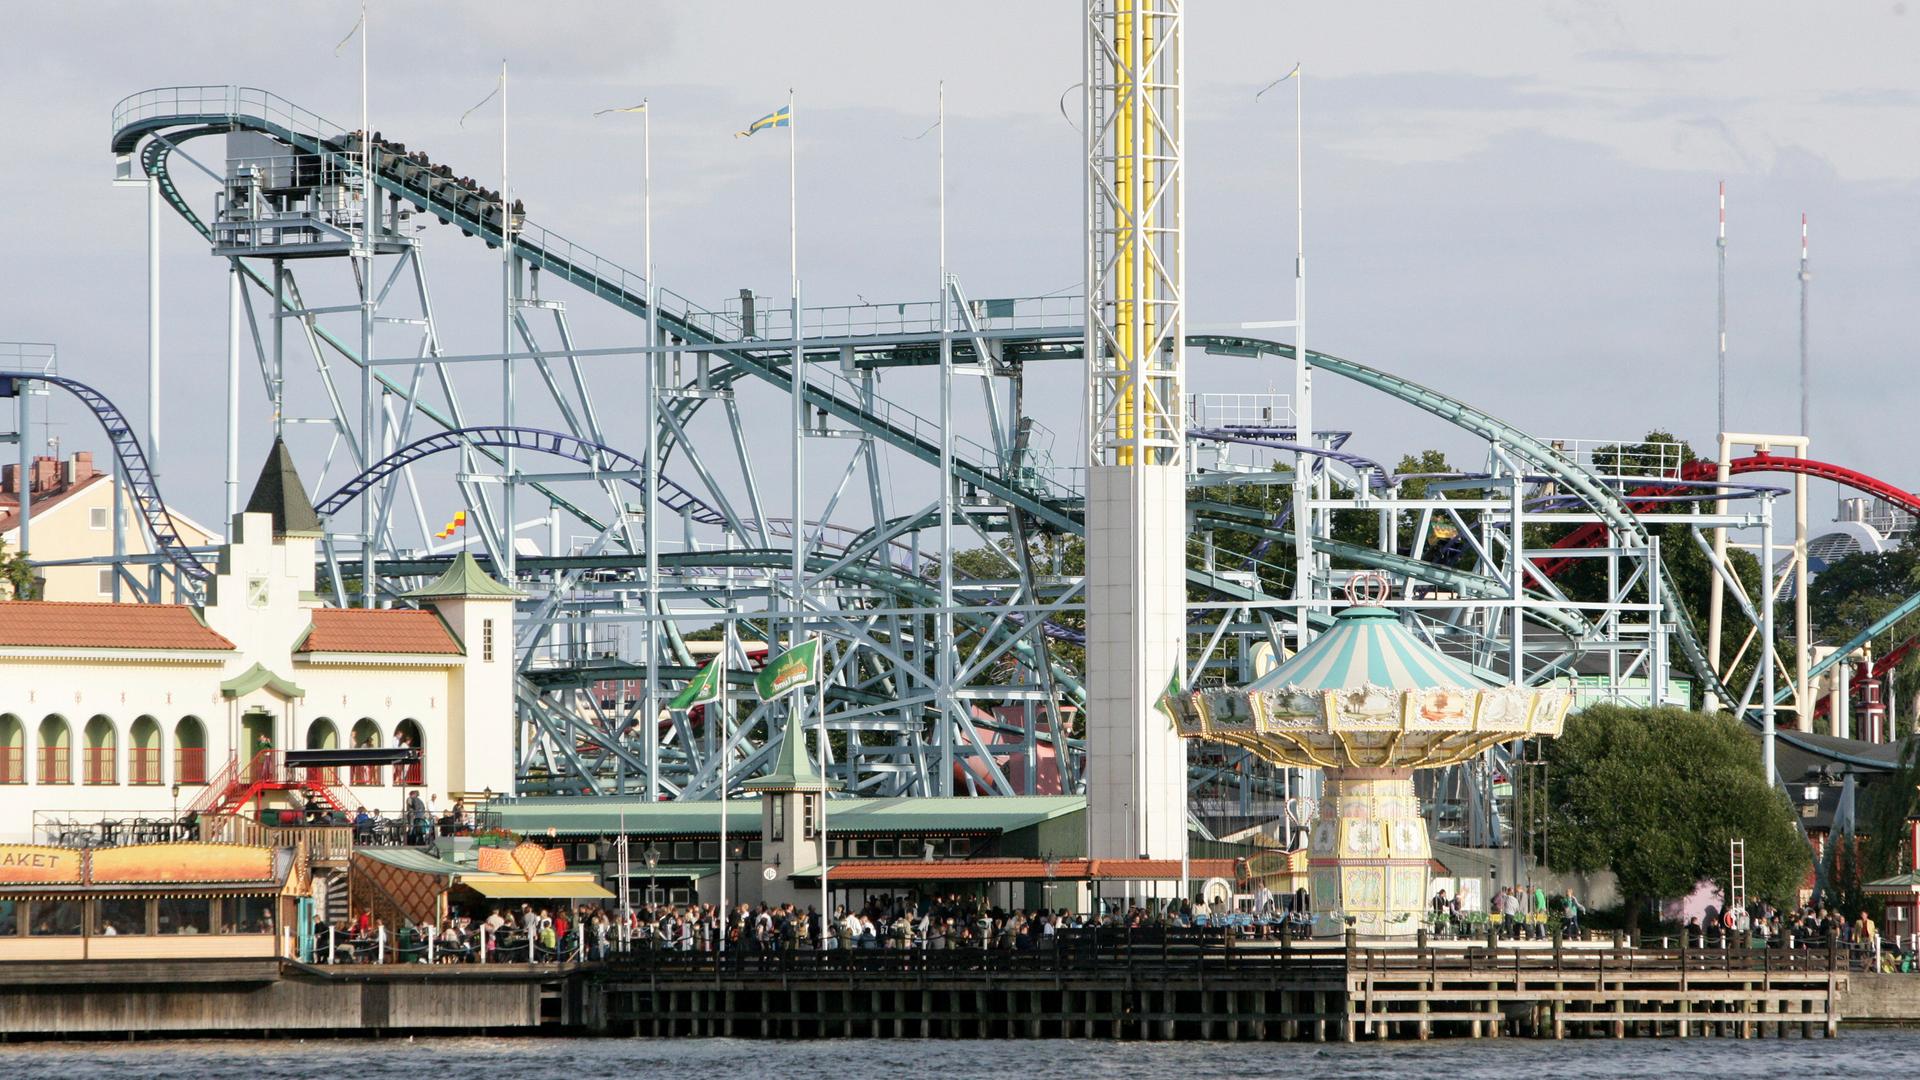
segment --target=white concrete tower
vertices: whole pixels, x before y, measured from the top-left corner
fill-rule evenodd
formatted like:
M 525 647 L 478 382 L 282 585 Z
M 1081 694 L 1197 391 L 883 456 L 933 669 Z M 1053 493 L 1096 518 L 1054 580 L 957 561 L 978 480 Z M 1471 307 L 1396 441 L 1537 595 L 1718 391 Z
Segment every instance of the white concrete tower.
M 1182 658 L 1185 626 L 1184 243 L 1182 68 L 1183 64 L 1182 0 L 1086 0 L 1084 102 L 1087 307 L 1085 315 L 1091 437 L 1087 497 L 1086 566 L 1090 852 L 1094 858 L 1180 858 L 1185 826 L 1185 749 L 1168 718 L 1154 709 Z

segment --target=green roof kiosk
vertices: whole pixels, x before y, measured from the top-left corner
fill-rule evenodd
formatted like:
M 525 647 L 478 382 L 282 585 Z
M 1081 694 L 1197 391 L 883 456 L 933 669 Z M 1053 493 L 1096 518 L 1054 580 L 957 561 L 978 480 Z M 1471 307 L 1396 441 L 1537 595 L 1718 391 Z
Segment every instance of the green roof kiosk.
M 1390 609 L 1356 604 L 1338 613 L 1334 626 L 1280 666 L 1247 687 L 1205 690 L 1188 695 L 1180 707 L 1180 734 L 1245 747 L 1271 763 L 1325 770 L 1326 782 L 1310 834 L 1309 873 L 1315 936 L 1339 937 L 1350 924 L 1363 937 L 1411 937 L 1420 927 L 1426 904 L 1431 847 L 1412 784 L 1413 770 L 1461 763 L 1504 741 L 1559 735 L 1572 698 L 1566 689 L 1491 685 L 1463 665 L 1417 639 Z

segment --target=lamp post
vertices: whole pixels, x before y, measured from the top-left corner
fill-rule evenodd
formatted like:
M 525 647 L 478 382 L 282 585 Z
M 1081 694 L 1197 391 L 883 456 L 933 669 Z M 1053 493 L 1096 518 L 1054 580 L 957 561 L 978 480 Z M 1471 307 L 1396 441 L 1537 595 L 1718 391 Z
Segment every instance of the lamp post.
M 649 842 L 648 846 L 643 853 L 643 858 L 649 873 L 649 882 L 647 896 L 647 903 L 650 909 L 654 902 L 655 884 L 655 872 L 659 861 L 660 853 L 653 843 Z
M 739 877 L 740 873 L 740 864 L 744 857 L 745 843 L 735 843 L 729 848 L 732 860 L 733 890 L 734 903 L 739 903 L 740 891 Z M 730 916 L 728 912 L 722 911 L 723 937 L 724 941 L 724 929 Z
M 180 783 L 174 782 L 171 787 L 172 804 L 171 823 L 171 828 L 175 830 L 180 829 L 178 807 L 178 800 L 181 787 Z
M 1050 850 L 1044 857 L 1044 862 L 1046 877 L 1044 906 L 1048 912 L 1052 913 L 1052 892 L 1058 867 L 1058 859 Z

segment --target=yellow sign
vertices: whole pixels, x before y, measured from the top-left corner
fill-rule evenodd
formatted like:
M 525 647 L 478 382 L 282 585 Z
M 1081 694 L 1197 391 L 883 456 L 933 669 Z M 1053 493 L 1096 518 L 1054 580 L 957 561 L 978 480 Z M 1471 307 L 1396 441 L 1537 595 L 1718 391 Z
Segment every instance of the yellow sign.
M 82 852 L 71 849 L 31 845 L 0 845 L 0 885 L 37 884 L 77 884 L 81 882 Z
M 98 849 L 90 852 L 90 880 L 95 884 L 185 884 L 202 883 L 275 882 L 273 848 L 238 845 L 181 842 Z
M 481 848 L 477 850 L 476 868 L 483 873 L 517 874 L 529 882 L 538 876 L 560 872 L 566 868 L 564 853 L 558 849 L 549 849 L 530 842 L 522 842 L 510 851 L 494 848 Z

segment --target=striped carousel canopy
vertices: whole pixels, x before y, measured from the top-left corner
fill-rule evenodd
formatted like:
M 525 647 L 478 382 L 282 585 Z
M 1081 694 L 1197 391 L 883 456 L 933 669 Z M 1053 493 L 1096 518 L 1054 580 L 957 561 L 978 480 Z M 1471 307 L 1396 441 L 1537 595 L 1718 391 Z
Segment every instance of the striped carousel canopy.
M 1290 687 L 1302 690 L 1341 690 L 1373 686 L 1393 690 L 1409 690 L 1441 687 L 1475 689 L 1489 685 L 1465 666 L 1418 640 L 1389 609 L 1359 605 L 1338 612 L 1334 626 L 1287 660 L 1245 688 L 1249 690 Z

